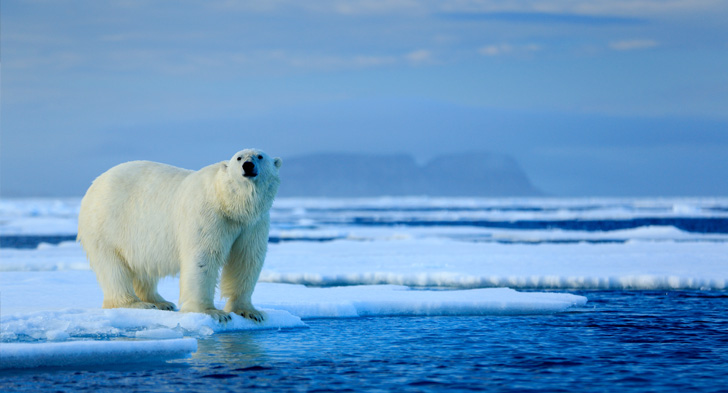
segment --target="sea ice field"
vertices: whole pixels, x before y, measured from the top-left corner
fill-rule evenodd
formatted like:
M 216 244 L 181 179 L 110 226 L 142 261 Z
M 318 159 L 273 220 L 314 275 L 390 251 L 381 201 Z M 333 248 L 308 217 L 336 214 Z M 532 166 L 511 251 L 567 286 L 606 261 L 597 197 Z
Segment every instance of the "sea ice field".
M 580 199 L 527 198 L 523 199 L 414 198 L 280 199 L 273 205 L 268 256 L 252 301 L 268 315 L 261 325 L 237 316 L 227 324 L 218 324 L 205 315 L 154 310 L 101 309 L 102 293 L 75 236 L 80 199 L 0 199 L 0 384 L 13 390 L 56 389 L 113 389 L 109 378 L 119 378 L 138 390 L 165 391 L 164 381 L 177 379 L 192 391 L 199 389 L 190 375 L 217 381 L 239 381 L 243 375 L 266 375 L 239 386 L 287 390 L 313 390 L 318 379 L 344 390 L 360 387 L 422 391 L 444 389 L 517 391 L 532 388 L 569 389 L 582 375 L 577 370 L 592 374 L 601 363 L 585 361 L 586 353 L 548 355 L 575 343 L 564 338 L 587 335 L 576 348 L 582 352 L 607 344 L 587 342 L 595 327 L 635 325 L 634 339 L 649 343 L 659 330 L 648 315 L 666 322 L 675 317 L 700 334 L 700 342 L 685 343 L 672 354 L 713 353 L 713 359 L 728 360 L 728 317 L 728 198 Z M 720 391 L 718 382 L 727 382 L 728 369 L 687 362 L 662 365 L 663 372 L 690 375 L 673 387 L 657 381 L 663 375 L 646 369 L 654 354 L 641 346 L 613 372 L 615 384 L 593 384 L 582 391 L 622 391 L 647 386 Z M 500 366 L 516 357 L 526 363 L 523 375 L 504 373 L 502 381 L 492 373 L 505 372 L 493 364 L 500 355 Z M 160 282 L 159 293 L 177 304 L 179 279 L 171 277 Z M 553 371 L 538 385 L 531 385 L 530 372 Z M 399 379 L 378 385 L 375 379 L 396 371 Z M 369 369 L 380 357 L 405 362 L 396 367 L 386 361 Z M 80 386 L 75 376 L 80 374 L 97 382 Z M 303 376 L 311 383 L 290 385 L 290 378 Z M 297 374 L 285 368 L 296 357 Z M 142 378 L 151 367 L 160 371 L 149 378 Z M 675 326 L 667 324 L 665 335 L 675 334 Z M 619 345 L 603 349 L 617 355 Z M 478 371 L 492 376 L 470 379 Z

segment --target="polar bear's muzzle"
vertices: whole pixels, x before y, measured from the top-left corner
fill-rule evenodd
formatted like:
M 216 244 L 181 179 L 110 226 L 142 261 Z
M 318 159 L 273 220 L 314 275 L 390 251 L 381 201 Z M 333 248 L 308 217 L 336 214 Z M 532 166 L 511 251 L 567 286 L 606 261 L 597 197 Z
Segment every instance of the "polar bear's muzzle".
M 258 170 L 256 166 L 253 162 L 249 161 L 246 161 L 242 166 L 244 173 L 243 175 L 246 177 L 256 177 L 258 174 Z

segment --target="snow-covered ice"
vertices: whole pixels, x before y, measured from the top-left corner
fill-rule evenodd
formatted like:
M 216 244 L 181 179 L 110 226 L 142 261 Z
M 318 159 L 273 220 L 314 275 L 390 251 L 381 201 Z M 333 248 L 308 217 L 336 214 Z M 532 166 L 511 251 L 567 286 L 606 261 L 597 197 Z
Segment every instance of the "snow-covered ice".
M 462 241 L 447 237 L 413 235 L 404 228 L 388 229 L 387 239 L 360 238 L 356 237 L 323 242 L 295 241 L 271 244 L 260 282 L 300 284 L 318 286 L 386 284 L 431 287 L 468 288 L 508 287 L 519 289 L 728 289 L 728 241 L 682 241 L 682 231 L 657 231 L 674 233 L 676 240 L 645 240 L 638 238 L 621 243 L 574 243 L 516 244 Z M 79 244 L 71 241 L 55 245 L 42 244 L 36 249 L 1 249 L 0 272 L 90 270 L 89 265 Z
M 77 218 L 80 207 L 80 198 L 56 199 L 38 199 L 0 199 L 0 235 L 32 234 L 36 235 L 53 234 L 75 234 L 77 230 Z
M 122 337 L 151 338 L 173 337 L 179 334 L 186 336 L 205 336 L 217 332 L 241 330 L 304 327 L 303 318 L 330 318 L 384 315 L 491 315 L 536 314 L 559 312 L 574 306 L 582 306 L 587 302 L 585 297 L 559 293 L 518 292 L 505 288 L 443 291 L 415 290 L 401 286 L 360 286 L 325 288 L 308 288 L 301 285 L 258 283 L 252 301 L 268 315 L 264 324 L 258 324 L 236 315 L 226 324 L 219 324 L 204 314 L 132 309 L 100 309 L 102 296 L 92 271 L 60 271 L 56 272 L 6 272 L 0 278 L 3 311 L 0 339 L 5 342 L 22 341 L 57 341 L 59 336 L 68 339 L 86 338 L 105 339 Z M 162 296 L 176 303 L 178 299 L 178 279 L 168 279 L 160 282 L 159 291 Z M 220 308 L 225 304 L 219 300 L 216 305 Z
M 15 368 L 25 368 L 59 366 L 95 366 L 109 364 L 123 364 L 149 362 L 156 362 L 187 357 L 197 350 L 197 340 L 188 338 L 168 340 L 122 341 L 95 341 L 91 340 L 56 343 L 47 343 L 42 345 L 22 343 L 2 343 L 2 350 L 0 354 L 0 369 Z
M 308 288 L 301 285 L 269 284 L 262 283 L 256 291 L 253 300 L 265 307 L 288 311 L 303 318 L 359 317 L 360 316 L 444 316 L 467 315 L 519 315 L 542 314 L 561 312 L 576 306 L 584 306 L 587 301 L 586 297 L 562 293 L 518 292 L 508 288 L 475 289 L 467 290 L 430 290 L 414 289 L 405 286 L 385 285 L 352 286 L 321 288 Z
M 35 249 L 22 249 L 6 248 L 0 249 L 0 272 L 7 271 L 37 271 L 60 270 L 90 270 L 89 264 L 79 244 L 68 240 L 57 245 L 42 243 Z
M 630 241 L 624 244 L 561 244 L 515 245 L 492 243 L 463 242 L 450 239 L 424 238 L 403 238 L 397 240 L 372 242 L 366 241 L 339 240 L 326 243 L 316 242 L 294 242 L 271 245 L 269 256 L 260 280 L 266 282 L 280 282 L 322 286 L 390 284 L 416 286 L 435 286 L 461 288 L 507 287 L 530 289 L 728 289 L 728 242 L 678 242 Z
M 258 324 L 237 315 L 232 315 L 232 321 L 222 324 L 215 322 L 208 315 L 197 313 L 184 313 L 169 311 L 128 309 L 115 309 L 103 310 L 99 308 L 85 309 L 63 308 L 56 311 L 43 311 L 13 314 L 2 318 L 2 329 L 0 338 L 6 342 L 27 342 L 60 341 L 59 337 L 63 339 L 80 338 L 105 339 L 122 337 L 131 338 L 146 338 L 159 339 L 186 336 L 198 337 L 226 331 L 298 327 L 305 326 L 301 319 L 283 310 L 262 309 L 268 316 L 265 324 Z
M 135 361 L 176 358 L 187 353 L 177 347 L 168 348 L 165 339 L 206 336 L 218 332 L 242 330 L 304 327 L 303 318 L 333 318 L 388 315 L 412 316 L 459 315 L 517 315 L 561 312 L 573 307 L 586 305 L 586 297 L 560 293 L 517 292 L 506 288 L 443 291 L 415 290 L 401 286 L 358 286 L 327 288 L 308 288 L 300 285 L 259 283 L 252 302 L 266 313 L 266 322 L 258 324 L 236 315 L 227 324 L 219 324 L 205 314 L 152 310 L 126 309 L 100 309 L 101 294 L 92 271 L 40 272 L 7 272 L 0 275 L 1 298 L 3 313 L 0 319 L 0 368 L 20 368 L 47 365 L 81 365 L 91 363 L 94 356 L 103 355 L 111 364 L 126 356 L 133 356 Z M 177 302 L 177 279 L 167 279 L 160 284 L 160 293 L 168 299 Z M 122 339 L 154 340 L 149 347 L 126 347 L 113 340 Z M 77 353 L 64 360 L 55 358 L 64 352 Z M 58 347 L 54 342 L 67 340 L 70 345 Z M 83 346 L 92 339 L 92 347 Z M 217 306 L 221 308 L 224 302 L 218 301 Z M 160 350 L 151 350 L 156 345 Z
M 194 338 L 225 331 L 303 327 L 309 318 L 347 318 L 384 315 L 502 315 L 555 313 L 586 305 L 587 298 L 565 293 L 515 291 L 554 289 L 565 291 L 577 289 L 728 289 L 728 235 L 724 227 L 693 231 L 664 223 L 673 218 L 691 224 L 724 226 L 728 213 L 728 199 L 587 200 L 378 198 L 357 200 L 281 199 L 273 208 L 270 251 L 252 302 L 267 314 L 267 321 L 260 325 L 235 315 L 229 324 L 218 324 L 206 315 L 153 310 L 101 309 L 102 293 L 78 243 L 42 244 L 30 249 L 0 248 L 0 357 L 3 367 L 30 367 L 36 365 L 56 365 L 58 355 L 80 365 L 92 358 L 161 360 L 190 354 Z M 75 236 L 79 199 L 49 200 L 0 200 L 0 235 L 7 239 L 45 235 Z M 547 225 L 551 220 L 607 220 L 635 220 L 648 224 L 615 230 L 568 230 Z M 171 302 L 178 303 L 178 278 L 162 279 L 158 291 Z M 537 220 L 543 228 L 520 229 L 509 225 L 520 220 Z

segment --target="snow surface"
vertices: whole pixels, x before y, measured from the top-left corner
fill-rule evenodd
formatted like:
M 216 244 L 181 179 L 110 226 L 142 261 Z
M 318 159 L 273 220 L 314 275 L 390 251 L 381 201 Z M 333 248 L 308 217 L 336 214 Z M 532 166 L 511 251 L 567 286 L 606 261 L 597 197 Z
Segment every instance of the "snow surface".
M 517 315 L 561 312 L 585 306 L 587 298 L 564 293 L 520 292 L 513 289 L 661 289 L 728 289 L 728 233 L 690 233 L 671 226 L 648 226 L 612 231 L 527 230 L 490 228 L 460 225 L 465 220 L 547 220 L 630 219 L 638 217 L 728 217 L 728 199 L 595 200 L 378 198 L 357 200 L 285 199 L 277 201 L 272 212 L 272 244 L 252 302 L 267 314 L 266 323 L 258 324 L 235 315 L 228 324 L 218 324 L 206 315 L 153 310 L 101 309 L 102 293 L 78 243 L 41 244 L 35 249 L 0 248 L 0 364 L 4 367 L 97 364 L 100 357 L 111 362 L 161 360 L 186 355 L 195 350 L 190 339 L 225 331 L 303 327 L 307 318 L 346 318 L 387 315 Z M 30 199 L 26 200 L 0 200 L 0 236 L 75 235 L 79 199 L 56 200 Z M 439 225 L 400 226 L 357 225 L 357 220 L 438 221 Z M 179 287 L 177 277 L 161 280 L 158 292 L 177 304 Z
M 322 286 L 391 284 L 415 286 L 436 286 L 462 288 L 506 287 L 531 289 L 728 289 L 728 242 L 678 242 L 630 241 L 624 244 L 565 244 L 513 245 L 506 244 L 463 242 L 447 239 L 402 239 L 376 242 L 341 240 L 326 243 L 314 242 L 295 242 L 271 245 L 269 255 L 261 278 L 262 282 L 280 282 Z
M 259 283 L 252 301 L 268 315 L 264 324 L 258 324 L 236 315 L 226 324 L 219 324 L 205 314 L 133 309 L 99 309 L 102 296 L 93 272 L 61 271 L 57 272 L 8 272 L 0 276 L 1 296 L 3 311 L 0 339 L 5 342 L 20 341 L 55 341 L 62 338 L 173 338 L 179 336 L 205 336 L 217 332 L 241 330 L 303 327 L 302 318 L 333 318 L 384 315 L 502 315 L 555 313 L 586 304 L 586 297 L 560 293 L 517 292 L 506 288 L 437 291 L 427 290 L 415 290 L 402 286 L 359 286 L 324 288 L 309 288 L 299 285 Z M 159 284 L 159 291 L 162 296 L 175 303 L 178 299 L 178 279 L 166 279 Z M 215 304 L 221 309 L 224 305 L 223 300 Z
M 603 238 L 631 233 L 632 239 L 622 243 L 584 243 L 506 244 L 491 242 L 460 241 L 455 238 L 416 234 L 408 229 L 394 228 L 365 237 L 355 236 L 326 242 L 294 241 L 269 245 L 269 251 L 260 282 L 300 284 L 318 286 L 357 285 L 376 285 L 385 284 L 429 287 L 468 288 L 508 287 L 518 289 L 728 289 L 728 241 L 717 241 L 714 235 L 704 235 L 714 241 L 684 241 L 682 231 L 656 227 L 602 234 Z M 91 270 L 79 243 L 65 242 L 58 245 L 41 244 L 37 249 L 0 249 L 0 272 Z M 674 239 L 654 240 L 656 236 L 670 234 Z M 554 233 L 545 233 L 540 238 L 553 237 Z M 598 238 L 599 233 L 587 233 L 589 237 Z M 649 233 L 654 234 L 650 240 L 643 240 Z M 475 236 L 476 230 L 470 229 L 471 236 Z
M 270 284 L 261 283 L 252 300 L 265 307 L 286 310 L 295 315 L 305 318 L 357 317 L 362 316 L 444 316 L 467 315 L 529 315 L 561 312 L 576 306 L 584 306 L 587 301 L 586 297 L 562 293 L 518 292 L 508 288 L 475 289 L 467 290 L 425 290 L 393 285 L 352 286 L 323 288 L 310 288 L 300 285 Z
M 0 235 L 16 234 L 27 234 L 44 235 L 49 234 L 58 235 L 75 234 L 77 230 L 77 218 L 80 207 L 80 198 L 58 199 L 39 199 L 0 199 Z

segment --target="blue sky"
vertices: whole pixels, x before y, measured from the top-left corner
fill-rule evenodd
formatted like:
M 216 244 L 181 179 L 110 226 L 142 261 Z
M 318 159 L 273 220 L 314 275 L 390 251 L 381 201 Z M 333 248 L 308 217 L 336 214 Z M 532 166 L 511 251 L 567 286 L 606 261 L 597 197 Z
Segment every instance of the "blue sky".
M 319 152 L 407 153 L 422 161 L 443 153 L 482 150 L 514 155 L 537 187 L 554 196 L 728 195 L 728 2 L 703 0 L 586 1 L 570 0 L 518 1 L 212 1 L 4 1 L 0 4 L 2 53 L 0 163 L 0 191 L 3 196 L 81 195 L 94 177 L 115 164 L 136 158 L 160 161 L 194 169 L 227 158 L 241 148 L 256 146 L 282 158 Z

